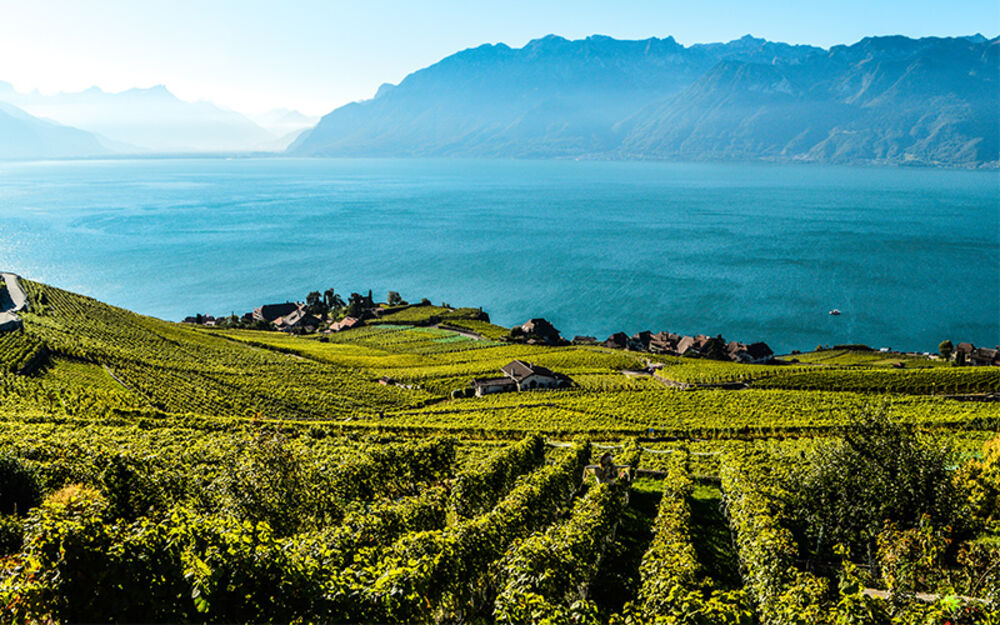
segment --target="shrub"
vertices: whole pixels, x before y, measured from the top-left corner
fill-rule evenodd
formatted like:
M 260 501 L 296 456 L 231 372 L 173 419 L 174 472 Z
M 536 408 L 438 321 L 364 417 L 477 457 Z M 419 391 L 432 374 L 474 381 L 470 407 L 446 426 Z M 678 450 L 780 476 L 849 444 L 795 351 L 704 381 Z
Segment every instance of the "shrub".
M 830 556 L 833 545 L 840 543 L 849 547 L 854 555 L 862 555 L 874 567 L 877 537 L 887 522 L 893 522 L 900 531 L 915 528 L 926 514 L 929 524 L 940 527 L 952 526 L 955 519 L 957 495 L 948 467 L 953 463 L 952 452 L 940 442 L 920 436 L 914 426 L 890 419 L 883 410 L 868 410 L 853 416 L 840 441 L 833 444 L 818 446 L 812 455 L 806 469 L 790 483 L 809 544 L 821 555 Z
M 23 542 L 23 527 L 22 522 L 19 518 L 11 516 L 0 516 L 0 559 L 4 556 L 16 553 L 22 548 Z
M 0 515 L 26 514 L 28 510 L 37 505 L 41 499 L 41 491 L 35 471 L 18 458 L 10 455 L 1 455 L 0 460 Z

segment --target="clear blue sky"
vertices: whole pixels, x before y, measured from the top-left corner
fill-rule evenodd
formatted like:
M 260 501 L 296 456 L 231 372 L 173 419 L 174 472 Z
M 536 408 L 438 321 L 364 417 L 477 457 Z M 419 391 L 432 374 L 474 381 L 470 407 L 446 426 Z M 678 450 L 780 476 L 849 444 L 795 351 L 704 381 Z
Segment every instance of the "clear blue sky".
M 682 44 L 730 40 L 748 33 L 773 40 L 823 46 L 854 42 L 867 35 L 950 36 L 980 33 L 992 38 L 1000 32 L 1000 3 L 995 0 L 779 0 L 760 2 L 733 0 L 634 0 L 503 1 L 451 0 L 288 0 L 284 2 L 255 0 L 0 0 L 0 80 L 11 82 L 20 90 L 81 90 L 94 84 L 111 91 L 163 83 L 185 100 L 207 99 L 237 110 L 256 112 L 284 106 L 319 115 L 349 101 L 371 97 L 381 82 L 397 82 L 407 74 L 456 51 L 486 42 L 518 46 L 550 32 L 575 39 L 595 33 L 630 39 L 672 35 Z

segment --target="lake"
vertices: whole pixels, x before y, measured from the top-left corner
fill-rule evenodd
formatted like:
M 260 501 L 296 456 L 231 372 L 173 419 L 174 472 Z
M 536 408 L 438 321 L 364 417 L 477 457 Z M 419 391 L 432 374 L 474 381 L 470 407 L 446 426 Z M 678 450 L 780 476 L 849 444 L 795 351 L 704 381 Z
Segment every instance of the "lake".
M 0 268 L 150 315 L 175 320 L 194 313 L 228 314 L 334 287 L 340 293 L 398 290 L 404 298 L 483 307 L 496 323 L 510 326 L 541 315 L 567 335 L 586 334 L 603 338 L 616 331 L 663 330 L 724 335 L 728 339 L 767 342 L 779 352 L 851 341 L 897 349 L 932 350 L 945 338 L 990 346 L 1000 343 L 1000 176 L 995 172 L 790 165 L 631 162 L 324 159 L 165 159 L 0 163 Z

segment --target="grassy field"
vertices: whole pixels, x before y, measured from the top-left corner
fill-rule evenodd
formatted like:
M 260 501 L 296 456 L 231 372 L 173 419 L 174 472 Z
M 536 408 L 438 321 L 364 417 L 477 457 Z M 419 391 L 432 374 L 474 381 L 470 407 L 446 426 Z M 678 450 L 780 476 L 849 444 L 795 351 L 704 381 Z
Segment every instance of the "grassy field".
M 139 315 L 49 286 L 25 281 L 33 312 L 23 313 L 24 332 L 0 335 L 0 598 L 7 614 L 0 622 L 95 621 L 221 622 L 791 623 L 796 612 L 823 624 L 864 608 L 873 622 L 989 622 L 1000 585 L 987 572 L 979 586 L 970 581 L 978 558 L 999 557 L 997 519 L 981 509 L 1000 488 L 995 457 L 988 446 L 1000 427 L 1000 403 L 978 397 L 1000 392 L 1000 369 L 950 367 L 928 359 L 840 349 L 795 355 L 796 364 L 754 365 L 665 357 L 587 346 L 548 347 L 505 343 L 505 329 L 433 306 L 410 307 L 386 316 L 379 323 L 323 337 L 185 326 Z M 964 514 L 983 523 L 957 532 L 936 569 L 902 578 L 857 573 L 816 548 L 810 520 L 787 506 L 818 453 L 852 434 L 858 416 L 872 411 L 953 452 L 948 461 L 969 495 Z M 452 399 L 452 392 L 516 359 L 538 363 L 571 377 L 571 388 Z M 584 467 L 606 451 L 648 473 L 630 484 L 579 483 Z M 626 377 L 621 370 L 643 368 L 650 357 L 664 365 L 652 376 Z M 860 592 L 865 586 L 896 593 L 889 603 Z M 461 328 L 458 332 L 426 325 L 437 318 Z M 943 598 L 921 602 L 907 592 L 920 590 Z M 949 600 L 947 590 L 983 601 Z

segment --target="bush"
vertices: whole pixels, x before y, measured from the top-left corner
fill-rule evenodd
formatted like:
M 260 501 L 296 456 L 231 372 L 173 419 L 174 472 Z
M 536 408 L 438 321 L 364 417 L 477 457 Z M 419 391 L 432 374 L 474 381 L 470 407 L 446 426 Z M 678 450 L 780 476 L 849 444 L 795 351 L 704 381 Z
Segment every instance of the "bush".
M 233 462 L 233 469 L 223 485 L 233 511 L 238 518 L 255 523 L 267 522 L 277 535 L 287 535 L 299 530 L 307 505 L 307 494 L 310 489 L 310 479 L 298 450 L 292 447 L 286 437 L 280 433 L 260 432 Z
M 16 517 L 10 516 L 0 516 L 0 559 L 7 555 L 13 554 L 21 550 L 23 543 L 23 526 L 21 520 Z
M 952 526 L 956 520 L 957 492 L 948 468 L 953 462 L 953 455 L 947 446 L 918 434 L 915 426 L 891 420 L 882 410 L 868 410 L 852 417 L 839 442 L 817 447 L 804 471 L 793 479 L 789 487 L 795 494 L 801 527 L 815 552 L 824 557 L 831 556 L 833 546 L 839 543 L 849 547 L 853 555 L 866 558 L 870 565 L 875 566 L 876 541 L 886 522 L 892 522 L 899 531 L 915 528 L 926 515 L 929 524 L 939 527 Z
M 1000 436 L 985 444 L 983 458 L 967 462 L 960 466 L 955 475 L 955 484 L 965 498 L 962 516 L 973 532 L 985 531 L 1000 534 Z
M 0 459 L 0 515 L 24 515 L 41 501 L 41 491 L 35 471 L 21 460 L 13 456 L 3 455 Z

